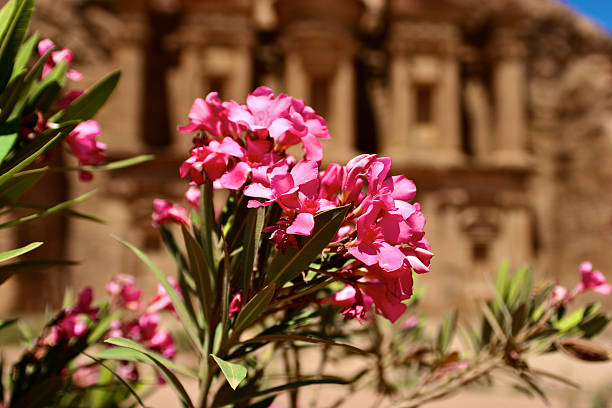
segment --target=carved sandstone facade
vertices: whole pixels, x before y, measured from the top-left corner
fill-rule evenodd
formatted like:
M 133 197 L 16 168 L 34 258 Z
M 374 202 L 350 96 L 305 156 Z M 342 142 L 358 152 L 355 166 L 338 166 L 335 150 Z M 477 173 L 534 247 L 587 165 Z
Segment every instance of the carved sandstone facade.
M 111 221 L 108 229 L 70 221 L 69 233 L 60 237 L 67 253 L 86 262 L 72 271 L 72 281 L 79 285 L 93 280 L 98 286 L 116 272 L 147 274 L 143 266 L 106 236 L 110 230 L 144 248 L 169 271 L 171 266 L 149 221 L 151 199 L 158 196 L 180 201 L 186 185 L 178 181 L 177 169 L 190 143 L 189 136 L 176 133 L 175 124 L 184 123 L 193 99 L 215 89 L 224 98 L 242 100 L 256 85 L 266 85 L 304 99 L 326 118 L 334 138 L 325 145 L 325 159 L 344 163 L 359 152 L 374 152 L 394 158 L 394 171 L 414 179 L 429 223 L 426 230 L 436 254 L 431 272 L 425 280 L 430 288 L 430 303 L 443 307 L 460 301 L 465 303 L 488 288 L 489 279 L 499 262 L 507 256 L 514 265 L 530 262 L 541 272 L 571 284 L 579 261 L 590 258 L 603 270 L 612 272 L 612 258 L 607 255 L 612 241 L 612 128 L 610 91 L 612 87 L 612 39 L 603 31 L 553 0 L 332 0 L 115 0 L 104 3 L 63 1 L 86 24 L 59 31 L 51 18 L 54 0 L 39 1 L 40 31 L 75 49 L 83 71 L 97 75 L 111 67 L 123 67 L 122 85 L 100 118 L 113 158 L 149 151 L 157 155 L 153 163 L 111 174 L 99 174 L 94 182 L 102 191 L 81 208 Z M 72 193 L 90 188 L 71 180 Z

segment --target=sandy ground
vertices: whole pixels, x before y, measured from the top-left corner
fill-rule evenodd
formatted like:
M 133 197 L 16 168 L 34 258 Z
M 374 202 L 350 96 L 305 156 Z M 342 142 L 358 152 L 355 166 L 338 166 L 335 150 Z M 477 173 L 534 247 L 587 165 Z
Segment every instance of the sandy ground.
M 540 368 L 569 378 L 581 385 L 581 389 L 577 390 L 571 387 L 548 380 L 543 385 L 548 394 L 551 408 L 596 408 L 612 407 L 612 362 L 591 364 L 580 362 L 558 354 L 531 359 L 533 368 Z M 541 408 L 547 407 L 540 399 L 532 399 L 511 389 L 508 381 L 501 377 L 495 377 L 499 380 L 497 386 L 492 388 L 469 388 L 452 397 L 425 405 L 430 408 Z M 379 399 L 377 395 L 370 390 L 364 390 L 354 393 L 341 404 L 334 403 L 349 391 L 343 386 L 328 385 L 304 388 L 301 392 L 300 407 L 333 408 L 337 407 L 356 408 L 392 408 L 395 404 Z M 176 397 L 168 386 L 164 386 L 155 392 L 147 402 L 151 408 L 162 408 L 179 407 Z M 594 395 L 608 390 L 609 405 L 593 405 Z M 279 396 L 275 402 L 280 407 L 289 407 L 286 397 Z M 196 386 L 195 382 L 188 382 L 187 391 L 195 396 Z

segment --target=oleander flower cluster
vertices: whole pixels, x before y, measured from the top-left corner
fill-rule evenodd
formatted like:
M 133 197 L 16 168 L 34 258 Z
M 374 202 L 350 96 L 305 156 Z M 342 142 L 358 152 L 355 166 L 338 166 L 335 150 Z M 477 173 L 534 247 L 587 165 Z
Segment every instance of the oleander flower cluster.
M 142 301 L 142 290 L 136 287 L 134 277 L 129 275 L 116 275 L 106 286 L 106 290 L 110 297 L 109 312 L 119 312 L 120 317 L 111 321 L 109 326 L 105 329 L 104 338 L 121 336 L 128 338 L 168 358 L 175 357 L 175 346 L 173 338 L 169 332 L 161 327 L 161 310 L 173 311 L 169 297 L 165 290 L 160 286 L 155 296 L 148 302 Z M 67 352 L 79 342 L 86 342 L 88 337 L 96 328 L 103 318 L 101 314 L 102 308 L 93 304 L 93 290 L 89 286 L 80 292 L 75 305 L 61 311 L 56 318 L 36 341 L 35 346 L 29 353 L 31 360 L 41 361 L 48 353 Z M 73 375 L 73 381 L 77 386 L 86 387 L 96 383 L 99 377 L 100 366 L 94 363 L 90 363 L 77 367 Z M 138 381 L 140 377 L 137 365 L 128 361 L 119 361 L 116 372 L 126 380 Z
M 433 253 L 424 235 L 425 218 L 418 203 L 411 203 L 416 193 L 415 183 L 403 176 L 390 176 L 391 159 L 373 154 L 363 154 L 342 165 L 334 163 L 322 168 L 323 151 L 321 140 L 331 138 L 325 120 L 301 100 L 282 94 L 276 95 L 269 88 L 259 87 L 248 96 L 244 105 L 233 101 L 221 101 L 217 93 L 212 92 L 205 99 L 197 98 L 189 114 L 190 124 L 177 128 L 183 133 L 195 133 L 190 154 L 180 168 L 180 175 L 192 184 L 184 197 L 196 210 L 199 206 L 201 186 L 209 182 L 216 190 L 225 189 L 247 199 L 249 209 L 274 206 L 279 209 L 280 216 L 265 225 L 262 239 L 270 239 L 277 250 L 283 253 L 289 248 L 299 248 L 303 238 L 311 236 L 316 227 L 315 216 L 327 210 L 346 207 L 346 215 L 338 232 L 325 252 L 342 258 L 341 269 L 319 270 L 346 284 L 345 289 L 323 302 L 342 306 L 344 317 L 363 320 L 372 308 L 391 321 L 395 321 L 407 308 L 402 302 L 412 295 L 412 272 L 427 273 Z M 188 209 L 158 198 L 154 203 L 153 225 L 158 226 L 173 222 L 189 225 Z M 287 152 L 294 146 L 301 148 L 304 157 L 296 158 Z
M 108 147 L 97 139 L 102 133 L 98 123 L 92 119 L 79 123 L 66 138 L 66 144 L 70 153 L 77 158 L 80 166 L 94 166 L 103 163 L 106 158 L 105 152 Z M 20 131 L 21 137 L 25 140 L 34 139 L 48 129 L 56 128 L 58 125 L 50 120 L 57 110 L 67 108 L 85 92 L 81 90 L 75 89 L 66 92 L 53 102 L 49 110 L 44 112 L 37 110 L 31 115 L 25 119 Z M 72 64 L 73 56 L 71 50 L 65 48 L 57 51 L 50 51 L 55 49 L 55 44 L 50 39 L 44 39 L 38 43 L 38 51 L 41 56 L 49 54 L 42 71 L 42 78 L 49 76 L 55 67 L 62 62 L 66 63 L 68 67 Z M 84 77 L 81 72 L 69 68 L 66 72 L 66 78 L 77 82 Z M 81 180 L 90 181 L 94 177 L 90 171 L 80 171 L 79 175 Z M 42 159 L 48 158 L 53 152 L 48 152 Z

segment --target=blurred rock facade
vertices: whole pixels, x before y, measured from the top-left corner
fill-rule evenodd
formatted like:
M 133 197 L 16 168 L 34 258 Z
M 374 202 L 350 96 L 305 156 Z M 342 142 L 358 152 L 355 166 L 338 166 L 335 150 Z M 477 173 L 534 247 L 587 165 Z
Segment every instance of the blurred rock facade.
M 191 138 L 176 132 L 176 124 L 184 124 L 193 99 L 215 89 L 223 98 L 241 100 L 258 84 L 302 98 L 327 119 L 333 138 L 325 144 L 326 160 L 343 163 L 362 151 L 393 157 L 394 170 L 415 180 L 428 222 L 427 233 L 436 254 L 431 274 L 421 280 L 429 287 L 428 303 L 439 310 L 457 303 L 470 304 L 475 297 L 486 294 L 496 266 L 507 256 L 515 266 L 529 261 L 541 274 L 571 285 L 577 280 L 577 264 L 586 258 L 612 277 L 612 103 L 612 37 L 607 33 L 553 0 L 192 0 L 39 0 L 35 26 L 39 32 L 74 50 L 77 64 L 90 82 L 116 66 L 123 69 L 122 83 L 108 106 L 98 117 L 113 159 L 151 151 L 157 157 L 152 163 L 114 173 L 97 174 L 93 183 L 83 184 L 72 178 L 52 181 L 69 185 L 59 190 L 68 197 L 98 187 L 99 193 L 79 208 L 108 221 L 107 227 L 76 220 L 51 220 L 62 225 L 39 229 L 43 240 L 55 242 L 49 257 L 57 257 L 57 248 L 83 264 L 61 274 L 63 281 L 79 286 L 93 283 L 99 294 L 110 275 L 121 272 L 150 278 L 146 268 L 108 236 L 111 232 L 145 249 L 166 271 L 173 268 L 150 221 L 151 201 L 158 196 L 180 202 L 187 185 L 178 178 L 178 166 L 186 156 Z M 14 280 L 5 291 L 4 303 L 20 309 L 32 303 L 58 301 L 57 274 Z

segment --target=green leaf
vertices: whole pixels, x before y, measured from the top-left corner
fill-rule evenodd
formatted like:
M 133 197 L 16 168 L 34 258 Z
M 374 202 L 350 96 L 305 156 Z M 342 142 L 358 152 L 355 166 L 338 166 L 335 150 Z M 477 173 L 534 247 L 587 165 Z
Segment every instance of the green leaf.
M 106 340 L 105 342 L 121 347 L 133 350 L 142 354 L 159 369 L 164 377 L 173 388 L 175 392 L 184 403 L 190 408 L 194 408 L 194 405 L 182 384 L 166 364 L 168 360 L 141 346 L 137 343 L 131 340 L 123 338 L 114 337 Z
M 315 221 L 315 226 L 311 235 L 306 237 L 300 248 L 288 248 L 284 254 L 278 252 L 270 264 L 266 278 L 266 283 L 274 282 L 279 287 L 294 278 L 308 267 L 314 260 L 318 258 L 323 250 L 335 236 L 343 221 L 350 206 L 345 206 L 321 212 L 314 217 Z
M 0 165 L 2 163 L 11 150 L 16 141 L 18 137 L 18 133 L 13 133 L 5 135 L 0 135 Z
M 14 70 L 11 77 L 11 80 L 15 78 L 18 74 L 26 68 L 31 56 L 39 41 L 39 36 L 37 32 L 28 38 L 20 47 L 16 57 L 14 66 Z
M 62 260 L 37 260 L 35 261 L 22 261 L 0 266 L 0 284 L 3 283 L 16 273 L 29 272 L 34 271 L 39 272 L 47 268 L 62 266 L 72 266 L 77 264 L 78 262 Z
M 12 73 L 16 56 L 28 29 L 33 11 L 34 5 L 34 0 L 15 0 L 17 1 L 14 7 L 14 12 L 10 19 L 9 26 L 2 40 L 0 48 L 0 89 L 4 89 L 10 78 Z
M 5 3 L 5 4 L 0 11 L 0 40 L 5 37 L 10 24 L 10 19 L 14 12 L 16 1 L 12 0 Z
M 154 274 L 159 282 L 168 294 L 176 312 L 188 335 L 194 348 L 201 356 L 203 355 L 198 334 L 199 332 L 196 322 L 187 310 L 185 304 L 181 299 L 177 291 L 169 282 L 167 277 L 152 261 L 147 255 L 130 243 L 115 236 L 113 237 L 133 251 L 149 268 Z
M 16 106 L 22 93 L 24 89 L 24 84 L 26 76 L 26 72 L 24 71 L 19 74 L 13 79 L 10 82 L 7 87 L 2 94 L 0 98 L 0 106 L 1 110 L 0 115 L 0 123 L 5 123 L 6 121 L 11 115 L 15 106 Z
M 96 323 L 94 328 L 87 337 L 87 344 L 95 344 L 99 342 L 106 334 L 112 322 L 116 320 L 121 318 L 121 313 L 115 312 Z
M 289 390 L 303 387 L 311 385 L 336 384 L 341 385 L 348 385 L 350 382 L 340 378 L 328 377 L 329 378 L 314 379 L 297 381 L 274 387 L 248 394 L 243 392 L 239 388 L 237 391 L 234 398 L 226 402 L 227 405 L 236 403 L 265 395 L 278 393 Z
M 33 250 L 39 247 L 44 244 L 41 242 L 35 242 L 20 248 L 3 252 L 0 253 L 0 263 L 10 259 L 17 257 Z
M 261 235 L 265 217 L 265 209 L 261 207 L 259 208 L 249 210 L 247 222 L 244 234 L 244 239 L 243 244 L 244 252 L 243 267 L 241 271 L 241 278 L 239 282 L 242 293 L 248 293 L 250 289 L 250 283 L 256 256 L 258 251 L 262 237 Z
M 6 183 L 0 186 L 0 208 L 10 203 L 31 188 L 42 176 L 47 170 L 45 166 L 44 168 L 30 170 L 18 173 Z
M 49 129 L 42 133 L 37 139 L 20 151 L 20 154 L 13 158 L 7 163 L 2 166 L 2 173 L 0 176 L 0 185 L 2 185 L 12 178 L 15 174 L 24 169 L 31 164 L 57 142 L 61 140 L 76 126 L 77 122 L 68 122 L 54 129 Z
M 579 325 L 582 320 L 584 316 L 585 308 L 583 307 L 575 311 L 571 314 L 561 319 L 553 324 L 553 327 L 562 332 L 566 332 Z
M 0 320 L 0 330 L 11 326 L 17 322 L 19 320 L 15 318 L 14 319 L 4 320 Z
M 514 311 L 518 307 L 529 299 L 533 290 L 533 274 L 528 266 L 523 266 L 516 272 L 510 281 L 508 289 L 507 303 L 509 310 Z
M 11 227 L 45 217 L 56 213 L 62 211 L 71 206 L 79 202 L 84 200 L 94 194 L 95 190 L 78 197 L 74 199 L 61 203 L 37 213 L 27 216 L 15 220 L 0 224 L 0 229 Z
M 235 390 L 242 380 L 246 377 L 247 373 L 247 369 L 241 365 L 225 361 L 212 353 L 211 356 L 220 368 L 222 372 L 227 380 L 230 386 Z
M 446 316 L 439 330 L 437 340 L 437 348 L 439 352 L 443 355 L 445 354 L 454 336 L 457 325 L 457 310 L 454 313 Z
M 116 170 L 137 165 L 143 163 L 153 160 L 154 156 L 152 155 L 140 155 L 128 159 L 120 160 L 108 163 L 103 165 L 93 166 L 79 166 L 81 167 L 68 168 L 69 170 L 90 171 L 107 171 Z
M 70 120 L 80 120 L 84 121 L 92 118 L 104 104 L 108 99 L 114 90 L 120 78 L 120 71 L 115 71 L 104 78 L 89 89 L 82 95 L 74 101 L 65 109 L 59 112 L 50 119 L 50 121 L 58 123 Z
M 34 87 L 31 94 L 28 99 L 28 104 L 31 110 L 33 108 L 44 112 L 48 111 L 51 105 L 58 97 L 67 80 L 68 63 L 64 59 L 55 66 L 43 80 Z
M 272 300 L 275 290 L 275 285 L 271 283 L 256 294 L 242 309 L 238 315 L 233 328 L 237 331 L 243 330 L 248 327 L 258 319 L 265 310 Z
M 277 342 L 284 341 L 298 341 L 317 344 L 322 344 L 347 348 L 352 351 L 361 354 L 367 354 L 368 352 L 348 344 L 336 342 L 332 340 L 309 336 L 290 334 L 271 334 L 269 335 L 262 335 L 240 342 L 240 344 Z
M 181 226 L 182 232 L 189 259 L 190 272 L 194 279 L 197 287 L 199 300 L 203 310 L 206 321 L 211 324 L 213 310 L 216 300 L 216 293 L 213 289 L 215 285 L 204 254 L 203 250 L 199 244 L 183 224 Z
M 115 377 L 118 381 L 122 383 L 134 397 L 139 404 L 142 408 L 146 408 L 145 404 L 131 385 L 120 375 L 113 370 L 108 366 L 101 360 L 86 353 L 87 352 L 81 352 L 83 354 L 91 359 L 104 368 Z M 110 394 L 104 391 L 99 394 L 97 399 L 104 401 L 106 396 Z M 99 406 L 99 405 L 94 404 L 94 406 Z M 105 406 L 107 405 L 100 405 Z
M 150 360 L 145 355 L 149 353 L 170 369 L 177 373 L 194 378 L 198 377 L 197 372 L 186 367 L 182 366 L 159 354 L 147 349 L 128 339 L 114 337 L 104 341 L 108 343 L 119 346 L 119 347 L 106 349 L 98 353 L 97 357 L 101 359 L 114 360 L 127 360 L 137 362 L 149 362 Z M 138 350 L 133 348 L 138 346 Z

